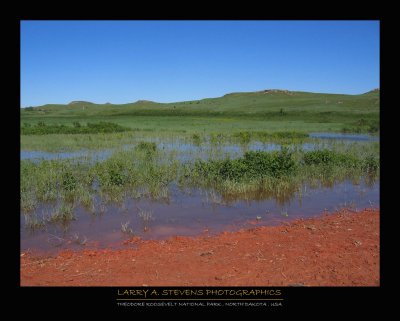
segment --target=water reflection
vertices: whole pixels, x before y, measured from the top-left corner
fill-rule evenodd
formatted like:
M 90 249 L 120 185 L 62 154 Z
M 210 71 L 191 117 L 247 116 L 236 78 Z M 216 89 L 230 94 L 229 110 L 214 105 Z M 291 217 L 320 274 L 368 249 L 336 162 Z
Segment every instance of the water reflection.
M 326 211 L 334 211 L 342 207 L 353 207 L 357 209 L 373 206 L 379 207 L 379 182 L 366 179 L 361 181 L 356 185 L 347 180 L 331 187 L 321 186 L 313 188 L 309 185 L 304 185 L 293 193 L 286 193 L 277 198 L 270 197 L 259 191 L 236 198 L 223 197 L 217 194 L 211 195 L 209 191 L 195 189 L 183 191 L 177 188 L 173 189 L 168 203 L 163 201 L 154 201 L 145 198 L 133 199 L 128 196 L 120 203 L 113 203 L 105 204 L 97 197 L 93 213 L 81 206 L 75 208 L 76 220 L 49 224 L 34 230 L 26 228 L 24 215 L 21 215 L 21 247 L 24 251 L 29 248 L 33 248 L 52 251 L 61 248 L 78 248 L 87 247 L 93 244 L 104 247 L 110 246 L 119 247 L 128 236 L 121 231 L 121 224 L 128 222 L 133 234 L 144 239 L 164 239 L 177 235 L 185 235 L 189 236 L 202 234 L 206 229 L 213 234 L 228 229 L 233 230 L 246 227 L 249 221 L 256 221 L 257 225 L 276 225 L 283 221 L 314 216 Z M 50 213 L 51 205 L 42 205 L 33 213 L 29 214 L 40 218 L 45 212 Z M 152 213 L 147 217 L 144 213 Z

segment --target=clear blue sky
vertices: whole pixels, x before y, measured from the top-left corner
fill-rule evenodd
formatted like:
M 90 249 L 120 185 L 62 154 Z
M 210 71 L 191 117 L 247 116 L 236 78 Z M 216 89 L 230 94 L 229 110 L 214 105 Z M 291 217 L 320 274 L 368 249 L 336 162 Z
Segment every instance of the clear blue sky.
M 125 103 L 143 99 L 161 102 L 171 102 L 221 96 L 229 92 L 254 91 L 273 88 L 317 92 L 358 94 L 379 87 L 379 21 L 21 21 L 21 107 L 34 106 L 50 103 L 67 103 L 74 100 L 83 100 L 99 103 Z

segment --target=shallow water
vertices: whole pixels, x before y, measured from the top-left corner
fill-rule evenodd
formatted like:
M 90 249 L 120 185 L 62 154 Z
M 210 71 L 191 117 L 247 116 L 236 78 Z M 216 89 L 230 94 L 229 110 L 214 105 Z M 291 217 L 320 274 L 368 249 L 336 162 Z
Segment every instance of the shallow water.
M 358 141 L 369 141 L 373 142 L 375 141 L 379 141 L 379 137 L 365 134 L 352 134 L 338 133 L 334 133 L 314 132 L 316 133 L 311 133 L 308 135 L 312 138 L 327 139 L 343 140 Z
M 353 207 L 359 209 L 372 206 L 379 207 L 379 182 L 367 186 L 364 181 L 357 185 L 348 180 L 329 188 L 323 187 L 311 189 L 305 185 L 301 193 L 284 202 L 254 195 L 251 201 L 242 200 L 227 202 L 209 191 L 194 190 L 186 193 L 173 186 L 168 202 L 156 201 L 145 199 L 126 199 L 123 206 L 114 204 L 103 207 L 97 198 L 94 215 L 82 207 L 75 208 L 77 219 L 64 226 L 49 223 L 43 229 L 31 230 L 25 227 L 25 216 L 21 213 L 21 250 L 33 249 L 52 252 L 65 248 L 87 248 L 92 246 L 109 247 L 125 247 L 133 245 L 122 245 L 122 242 L 132 236 L 122 233 L 120 225 L 128 222 L 135 235 L 145 239 L 166 239 L 175 235 L 192 236 L 207 233 L 211 234 L 223 231 L 262 225 L 274 225 L 285 221 L 319 215 L 326 210 L 331 212 L 342 207 Z M 282 147 L 278 144 L 255 141 L 248 144 L 235 144 L 203 142 L 197 145 L 187 140 L 165 140 L 159 138 L 150 140 L 156 142 L 159 150 L 166 153 L 165 160 L 174 159 L 181 161 L 189 161 L 197 158 L 210 159 L 217 159 L 241 157 L 246 151 L 275 151 Z M 103 161 L 119 150 L 128 150 L 134 148 L 136 144 L 130 144 L 118 149 L 109 149 L 97 151 L 85 150 L 74 152 L 51 153 L 38 151 L 21 151 L 21 159 L 29 159 L 35 162 L 53 159 L 70 159 L 88 161 Z M 311 133 L 312 141 L 290 147 L 306 150 L 330 148 L 338 142 L 346 144 L 350 143 L 365 144 L 380 140 L 378 136 L 324 133 Z M 138 216 L 139 208 L 151 212 L 154 220 L 149 221 L 147 225 Z M 46 205 L 42 204 L 33 215 L 40 217 L 49 213 L 54 205 Z
M 21 150 L 20 155 L 20 160 L 31 160 L 37 162 L 44 160 L 72 159 L 89 158 L 92 160 L 104 160 L 111 156 L 113 152 L 112 150 L 91 151 L 87 150 L 82 150 L 74 152 L 57 152 L 55 153 L 39 151 L 31 151 Z
M 213 196 L 208 192 L 197 190 L 186 193 L 174 188 L 168 202 L 159 201 L 126 199 L 123 206 L 114 204 L 106 206 L 103 214 L 99 214 L 99 204 L 97 204 L 97 214 L 93 215 L 80 206 L 74 210 L 78 219 L 63 227 L 55 224 L 49 224 L 43 229 L 33 231 L 25 227 L 24 215 L 21 215 L 21 250 L 31 249 L 53 252 L 63 248 L 86 248 L 91 246 L 124 248 L 132 245 L 122 245 L 123 241 L 130 237 L 121 231 L 121 224 L 128 222 L 135 235 L 145 239 L 166 239 L 175 235 L 188 236 L 193 236 L 207 233 L 212 234 L 227 230 L 235 230 L 248 227 L 264 225 L 275 225 L 285 221 L 316 216 L 326 211 L 332 212 L 342 207 L 351 207 L 358 209 L 372 206 L 379 207 L 379 181 L 369 187 L 363 182 L 356 186 L 349 180 L 329 188 L 322 188 L 311 189 L 305 186 L 302 190 L 302 195 L 297 195 L 283 204 L 273 199 L 265 199 L 249 201 L 240 200 L 226 203 L 217 196 Z M 146 224 L 138 216 L 139 209 L 151 211 L 153 219 Z M 36 212 L 39 216 L 46 211 L 46 206 L 42 206 Z M 76 238 L 81 241 L 86 240 L 85 246 L 77 243 Z
M 164 152 L 175 152 L 175 158 L 180 161 L 189 161 L 197 158 L 206 159 L 217 159 L 242 157 L 246 151 L 276 151 L 281 149 L 281 145 L 273 143 L 254 141 L 247 144 L 216 143 L 204 142 L 198 145 L 190 142 L 180 140 L 166 141 L 159 138 L 147 140 L 156 143 L 158 149 Z M 98 151 L 88 150 L 83 150 L 72 152 L 58 152 L 54 153 L 39 151 L 31 151 L 21 150 L 21 160 L 31 160 L 35 162 L 39 162 L 43 160 L 70 159 L 84 159 L 92 162 L 97 161 L 102 161 L 108 158 L 115 152 L 119 150 L 129 150 L 134 148 L 136 144 L 123 145 L 121 149 L 106 149 Z M 330 148 L 335 142 L 350 143 L 356 142 L 359 143 L 366 143 L 379 141 L 379 137 L 367 135 L 328 133 L 311 133 L 310 137 L 316 141 L 290 145 L 289 148 L 299 148 L 307 151 L 324 148 Z

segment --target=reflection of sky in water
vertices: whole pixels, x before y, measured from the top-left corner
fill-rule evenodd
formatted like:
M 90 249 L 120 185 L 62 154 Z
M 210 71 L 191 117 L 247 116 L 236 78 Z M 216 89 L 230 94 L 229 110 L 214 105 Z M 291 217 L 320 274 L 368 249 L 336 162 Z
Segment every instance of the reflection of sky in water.
M 379 137 L 378 136 L 374 136 L 363 134 L 355 134 L 335 133 L 310 133 L 309 137 L 313 138 L 326 139 L 346 140 L 357 141 L 379 141 Z
M 121 232 L 121 224 L 128 222 L 136 235 L 146 239 L 165 239 L 175 235 L 199 235 L 207 228 L 212 234 L 225 230 L 233 230 L 249 226 L 247 222 L 251 219 L 259 225 L 274 225 L 284 221 L 318 215 L 325 210 L 332 212 L 341 207 L 354 207 L 358 209 L 373 206 L 379 207 L 379 181 L 368 185 L 363 182 L 357 185 L 349 181 L 345 181 L 330 188 L 325 187 L 313 188 L 303 187 L 301 191 L 280 201 L 263 195 L 252 195 L 250 200 L 224 200 L 218 195 L 209 191 L 194 190 L 189 192 L 180 191 L 174 184 L 170 188 L 170 198 L 168 202 L 152 201 L 144 198 L 138 199 L 126 199 L 123 206 L 112 205 L 102 206 L 98 197 L 96 197 L 94 216 L 82 207 L 75 208 L 77 219 L 64 226 L 48 224 L 41 230 L 33 231 L 25 228 L 25 217 L 21 213 L 21 249 L 38 249 L 53 251 L 62 248 L 81 248 L 76 239 L 82 240 L 86 238 L 88 243 L 94 242 L 103 247 L 119 244 L 128 237 Z M 254 141 L 246 145 L 203 142 L 199 145 L 180 141 L 166 141 L 160 138 L 146 140 L 156 142 L 159 150 L 167 152 L 174 151 L 169 157 L 182 161 L 189 161 L 196 158 L 215 159 L 240 157 L 247 151 L 276 151 L 282 147 L 277 144 Z M 120 149 L 108 149 L 97 151 L 84 150 L 73 152 L 52 153 L 37 151 L 21 151 L 21 159 L 30 159 L 34 161 L 57 159 L 72 159 L 88 161 L 104 160 Z M 309 136 L 316 139 L 314 141 L 287 147 L 308 150 L 328 148 L 337 141 L 341 143 L 365 143 L 379 141 L 379 137 L 364 135 L 325 133 L 313 133 Z M 143 222 L 138 216 L 138 207 L 152 212 L 154 220 L 149 223 L 149 231 L 144 232 Z M 51 213 L 55 205 L 41 204 L 33 215 L 41 218 Z M 134 148 L 136 144 L 124 145 L 121 150 L 128 150 Z M 101 209 L 106 210 L 101 215 Z
M 349 180 L 335 185 L 331 188 L 325 187 L 315 188 L 303 187 L 300 193 L 296 193 L 284 201 L 279 202 L 272 198 L 261 197 L 256 200 L 237 200 L 229 201 L 223 200 L 220 196 L 209 191 L 194 190 L 185 192 L 180 190 L 175 186 L 171 186 L 171 195 L 168 201 L 153 201 L 144 198 L 138 199 L 126 199 L 123 205 L 107 205 L 103 214 L 100 214 L 102 206 L 99 198 L 96 198 L 94 215 L 80 206 L 75 209 L 77 220 L 70 222 L 63 230 L 62 226 L 47 224 L 45 229 L 32 232 L 25 227 L 24 215 L 21 215 L 21 249 L 29 249 L 57 250 L 59 248 L 78 248 L 82 246 L 73 241 L 74 235 L 82 238 L 87 238 L 89 243 L 95 241 L 101 246 L 117 245 L 128 237 L 121 232 L 121 224 L 128 222 L 135 235 L 139 236 L 145 239 L 166 239 L 175 235 L 184 235 L 188 236 L 199 235 L 207 228 L 212 233 L 217 233 L 224 230 L 232 230 L 249 227 L 248 221 L 258 222 L 257 225 L 274 225 L 294 219 L 312 217 L 320 214 L 325 210 L 331 212 L 342 207 L 353 207 L 357 210 L 372 206 L 379 207 L 379 182 L 367 185 L 363 181 L 356 185 Z M 154 220 L 149 223 L 149 230 L 145 233 L 143 222 L 138 215 L 138 208 L 151 212 Z M 40 217 L 50 213 L 54 205 L 41 205 L 33 215 Z M 60 247 L 54 247 L 54 239 L 53 235 L 62 239 Z
M 38 151 L 26 151 L 22 150 L 20 154 L 21 160 L 28 159 L 33 161 L 48 160 L 64 159 L 81 158 L 85 158 L 87 157 L 94 160 L 103 160 L 111 156 L 113 150 L 104 150 L 96 152 L 84 150 L 73 152 L 62 152 L 54 153 Z
M 216 159 L 230 157 L 241 157 L 247 151 L 277 151 L 282 147 L 278 144 L 261 142 L 257 141 L 246 144 L 213 144 L 209 142 L 204 142 L 199 145 L 180 141 L 166 142 L 159 138 L 151 140 L 156 142 L 159 149 L 163 151 L 177 151 L 176 159 L 183 161 L 189 161 L 196 158 L 208 159 L 211 158 Z M 21 151 L 21 160 L 28 159 L 36 162 L 43 160 L 66 159 L 70 159 L 74 158 L 79 159 L 88 159 L 92 161 L 101 161 L 106 159 L 118 150 L 106 149 L 101 151 L 84 150 L 73 152 L 62 152 L 54 153 L 38 151 Z M 366 142 L 379 141 L 379 137 L 366 135 L 348 134 L 326 133 L 312 133 L 309 137 L 321 139 L 321 141 L 315 142 L 311 142 L 295 145 L 289 145 L 288 148 L 300 148 L 306 151 L 322 148 L 328 148 L 331 141 L 340 141 L 345 143 L 360 142 Z M 124 150 L 132 149 L 136 145 L 132 144 L 123 146 Z

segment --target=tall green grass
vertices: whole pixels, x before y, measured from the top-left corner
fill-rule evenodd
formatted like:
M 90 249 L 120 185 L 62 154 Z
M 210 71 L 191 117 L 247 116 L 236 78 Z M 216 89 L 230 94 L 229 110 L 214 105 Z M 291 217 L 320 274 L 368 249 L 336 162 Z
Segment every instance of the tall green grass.
M 330 186 L 339 181 L 346 179 L 358 180 L 362 177 L 377 177 L 379 173 L 379 156 L 369 149 L 366 153 L 363 149 L 353 150 L 335 151 L 326 149 L 313 151 L 290 151 L 283 147 L 279 152 L 246 152 L 243 157 L 234 159 L 214 160 L 207 161 L 198 160 L 191 164 L 185 164 L 180 180 L 181 185 L 200 186 L 204 188 L 213 188 L 223 195 L 230 197 L 252 193 L 257 193 L 261 195 L 271 195 L 281 199 L 297 190 L 305 183 L 318 184 L 324 184 Z
M 249 151 L 244 153 L 242 157 L 219 159 L 197 159 L 186 162 L 177 161 L 173 153 L 159 149 L 155 143 L 141 142 L 129 150 L 117 151 L 104 161 L 91 162 L 86 159 L 82 160 L 65 159 L 61 160 L 45 160 L 37 163 L 27 160 L 21 161 L 21 209 L 29 218 L 29 213 L 35 212 L 39 204 L 49 204 L 53 213 L 46 218 L 45 223 L 64 222 L 74 219 L 74 207 L 82 205 L 94 214 L 100 214 L 105 211 L 93 200 L 99 195 L 102 204 L 109 202 L 122 203 L 128 197 L 136 198 L 169 199 L 172 187 L 176 185 L 182 189 L 191 188 L 203 189 L 225 202 L 241 199 L 258 199 L 273 198 L 282 203 L 286 202 L 306 184 L 316 187 L 321 186 L 332 186 L 339 181 L 350 179 L 357 183 L 362 177 L 371 185 L 379 176 L 380 165 L 379 156 L 379 143 L 363 144 L 333 144 L 331 149 L 324 148 L 307 152 L 299 148 L 284 148 L 275 152 Z M 32 217 L 25 220 L 34 227 L 43 224 Z
M 63 124 L 59 125 L 54 124 L 48 125 L 44 121 L 39 121 L 34 127 L 29 123 L 25 123 L 21 128 L 21 135 L 38 135 L 61 134 L 87 134 L 108 133 L 121 132 L 126 131 L 130 129 L 114 123 L 108 122 L 90 123 L 89 121 L 84 127 L 77 121 L 73 122 L 73 127 L 67 126 Z

